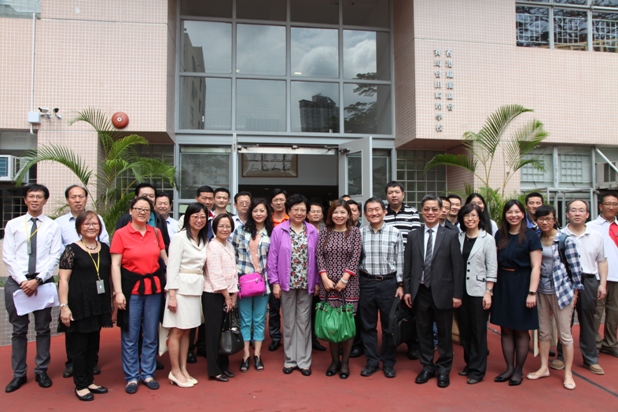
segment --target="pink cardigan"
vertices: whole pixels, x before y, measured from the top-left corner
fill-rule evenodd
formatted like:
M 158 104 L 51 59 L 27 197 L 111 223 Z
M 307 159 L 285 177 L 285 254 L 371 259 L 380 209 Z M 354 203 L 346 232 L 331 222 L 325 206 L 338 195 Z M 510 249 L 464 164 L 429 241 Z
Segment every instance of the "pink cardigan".
M 218 240 L 214 239 L 207 244 L 207 255 L 204 275 L 205 279 L 203 291 L 210 293 L 215 293 L 222 290 L 227 289 L 229 293 L 234 293 L 238 292 L 238 276 L 236 266 L 235 251 L 233 245 L 228 241 L 224 247 Z

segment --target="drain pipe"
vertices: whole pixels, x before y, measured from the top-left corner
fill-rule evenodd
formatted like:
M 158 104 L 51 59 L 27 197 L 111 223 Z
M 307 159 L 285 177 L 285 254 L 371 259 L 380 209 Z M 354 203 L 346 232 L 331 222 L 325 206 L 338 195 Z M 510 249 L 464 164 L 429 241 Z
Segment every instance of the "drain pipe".
M 31 107 L 30 111 L 34 111 L 34 79 L 35 73 L 34 75 L 35 61 L 35 48 L 36 26 L 36 13 L 33 13 L 32 18 L 33 16 L 32 25 L 32 41 L 31 64 Z M 30 134 L 34 135 L 33 129 L 33 125 L 34 124 L 30 123 Z

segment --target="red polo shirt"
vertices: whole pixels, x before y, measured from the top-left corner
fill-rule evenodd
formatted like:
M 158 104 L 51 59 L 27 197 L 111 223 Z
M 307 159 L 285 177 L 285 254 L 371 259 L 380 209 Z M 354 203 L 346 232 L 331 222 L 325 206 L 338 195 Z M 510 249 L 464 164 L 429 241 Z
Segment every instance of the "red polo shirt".
M 153 227 L 147 225 L 147 229 L 144 237 L 140 232 L 135 230 L 129 222 L 126 226 L 116 231 L 114 234 L 109 253 L 122 255 L 121 266 L 132 272 L 145 275 L 156 272 L 159 268 L 160 251 L 165 249 L 165 245 L 160 230 L 155 231 Z M 146 296 L 153 293 L 152 280 L 146 279 L 144 283 Z M 136 283 L 131 294 L 138 294 L 139 283 Z M 156 289 L 161 290 L 160 280 L 155 278 Z

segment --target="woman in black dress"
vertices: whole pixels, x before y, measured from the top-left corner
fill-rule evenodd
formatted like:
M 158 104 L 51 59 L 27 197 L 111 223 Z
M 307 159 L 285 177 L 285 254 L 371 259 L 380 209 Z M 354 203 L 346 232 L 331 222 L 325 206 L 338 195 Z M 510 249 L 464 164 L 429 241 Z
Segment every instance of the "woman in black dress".
M 102 229 L 102 224 L 97 214 L 91 211 L 84 211 L 76 219 L 76 232 L 81 235 L 81 240 L 67 246 L 60 260 L 59 271 L 60 322 L 58 326 L 59 332 L 66 332 L 66 339 L 71 340 L 71 346 L 74 350 L 73 365 L 73 377 L 75 385 L 75 394 L 79 400 L 91 402 L 94 398 L 93 393 L 103 394 L 108 392 L 107 388 L 94 384 L 93 372 L 99 349 L 101 327 L 112 327 L 111 313 L 110 278 L 111 256 L 107 245 L 97 241 Z
M 498 280 L 494 288 L 493 305 L 491 315 L 492 323 L 501 326 L 501 342 L 507 370 L 495 378 L 495 382 L 509 382 L 510 387 L 521 384 L 523 375 L 523 366 L 526 360 L 529 348 L 529 330 L 538 329 L 538 316 L 536 304 L 536 293 L 539 281 L 542 256 L 542 246 L 538 237 L 535 232 L 527 229 L 524 206 L 517 200 L 509 200 L 503 210 L 500 230 L 496 235 L 496 240 L 498 251 Z

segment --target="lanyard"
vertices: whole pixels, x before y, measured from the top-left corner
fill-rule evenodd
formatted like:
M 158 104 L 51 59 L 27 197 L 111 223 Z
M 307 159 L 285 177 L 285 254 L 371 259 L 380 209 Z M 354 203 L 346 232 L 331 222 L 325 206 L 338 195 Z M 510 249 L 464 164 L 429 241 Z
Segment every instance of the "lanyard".
M 82 239 L 81 242 L 84 246 L 92 261 L 97 273 L 97 277 L 99 281 L 100 279 L 100 256 L 101 254 L 99 250 L 99 253 L 97 255 L 97 262 L 95 262 L 90 251 L 88 249 Z
M 36 234 L 42 225 L 43 224 L 41 221 L 41 225 L 37 225 L 37 229 L 32 233 L 28 236 L 28 234 L 29 233 L 27 220 L 28 219 L 24 218 L 24 223 L 26 234 L 28 237 L 27 240 L 30 244 L 31 241 L 31 238 Z M 37 218 L 36 218 L 37 220 L 39 219 Z

